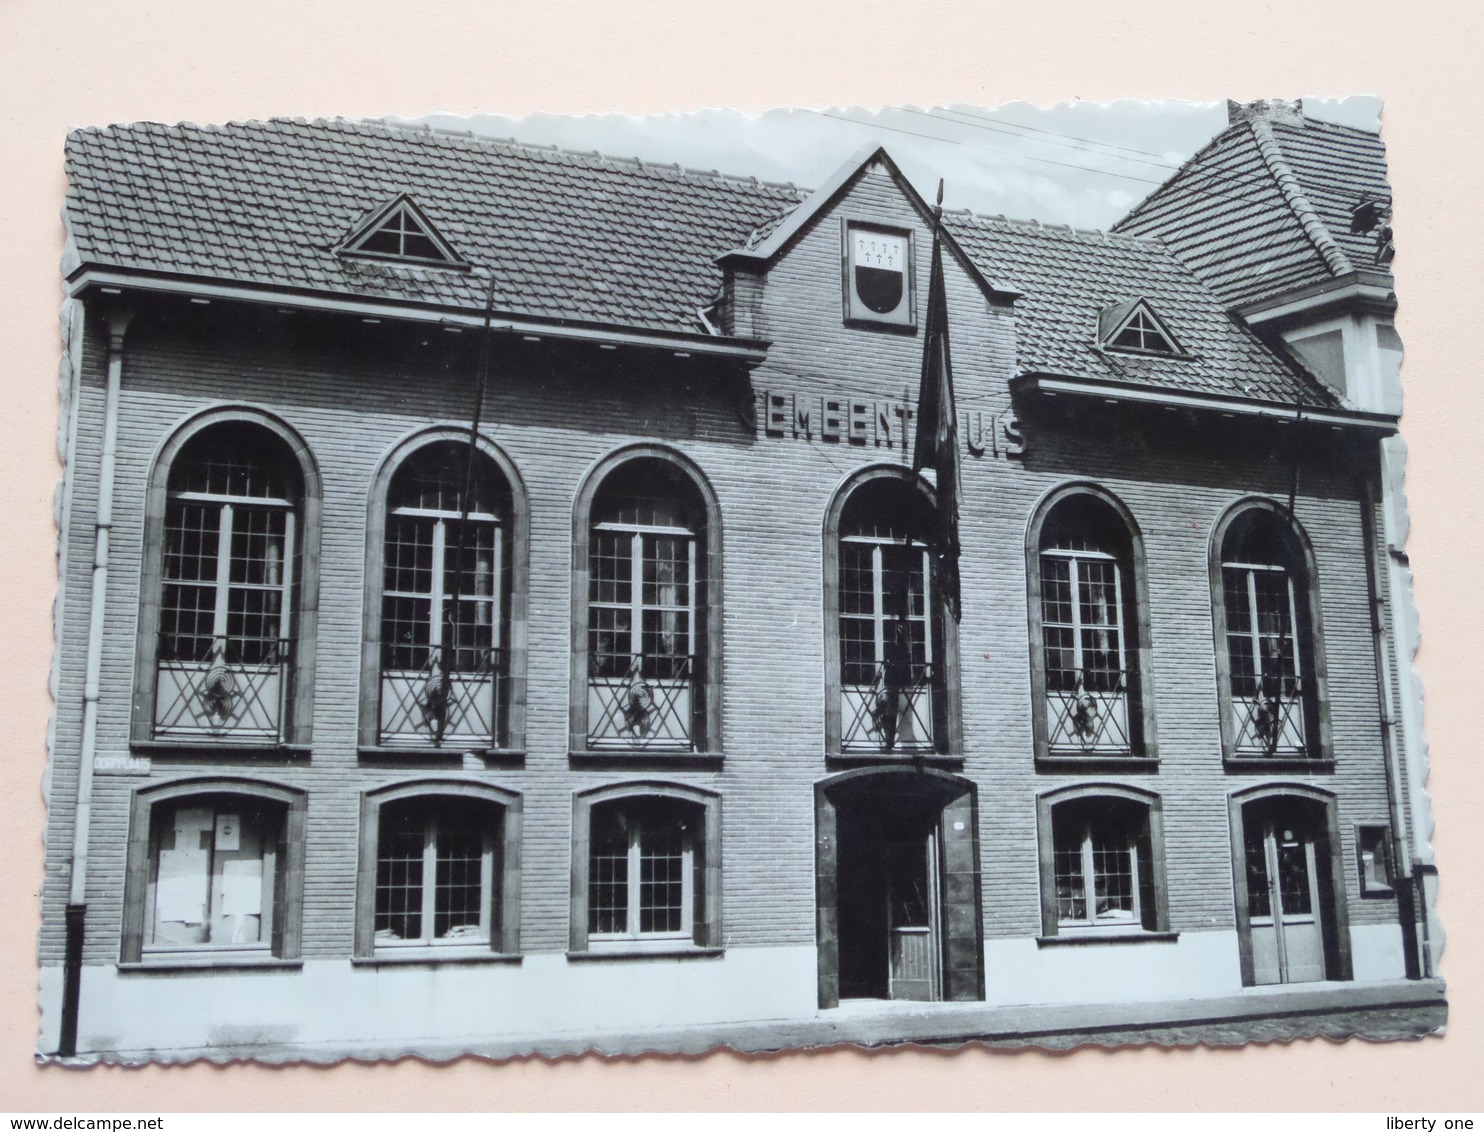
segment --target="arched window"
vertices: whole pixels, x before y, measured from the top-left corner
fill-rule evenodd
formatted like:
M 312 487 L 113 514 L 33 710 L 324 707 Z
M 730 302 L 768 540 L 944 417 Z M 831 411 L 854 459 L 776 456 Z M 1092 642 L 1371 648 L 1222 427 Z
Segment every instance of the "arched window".
M 573 951 L 668 950 L 720 945 L 720 840 L 719 799 L 713 794 L 671 784 L 626 784 L 579 795 L 575 801 L 574 832 Z
M 360 956 L 396 959 L 438 958 L 489 952 L 513 954 L 518 951 L 520 797 L 505 791 L 473 783 L 416 783 L 372 791 L 363 801 L 360 892 L 356 951 Z
M 876 469 L 850 486 L 832 511 L 826 536 L 827 604 L 832 684 L 827 722 L 831 752 L 846 755 L 906 755 L 943 752 L 953 749 L 947 731 L 945 627 L 940 602 L 933 592 L 927 533 L 931 528 L 932 503 L 919 484 L 896 470 Z
M 1270 503 L 1254 502 L 1231 512 L 1217 530 L 1212 580 L 1221 677 L 1222 718 L 1225 753 L 1230 759 L 1319 758 L 1326 749 L 1322 708 L 1323 660 L 1317 628 L 1317 606 L 1312 556 L 1300 531 L 1285 512 Z
M 291 959 L 298 956 L 303 854 L 304 795 L 279 787 L 244 781 L 207 781 L 172 784 L 139 791 L 135 796 L 125 884 L 123 958 L 125 962 L 173 962 L 190 955 L 205 961 L 237 962 L 254 959 Z
M 1033 694 L 1037 700 L 1035 726 L 1038 758 L 1102 758 L 1152 755 L 1152 720 L 1146 719 L 1147 626 L 1144 619 L 1141 543 L 1131 517 L 1114 498 L 1088 485 L 1076 485 L 1051 495 L 1033 517 L 1027 546 Z
M 1160 801 L 1156 795 L 1117 786 L 1072 787 L 1041 796 L 1039 807 L 1043 924 L 1044 936 L 1071 938 L 1091 934 L 1133 935 L 1168 931 Z
M 716 582 L 720 562 L 715 504 L 698 473 L 678 457 L 657 449 L 651 453 L 629 454 L 598 470 L 579 499 L 573 608 L 585 626 L 574 652 L 574 681 L 573 750 L 596 752 L 690 753 L 714 750 L 718 734 L 719 605 Z
M 147 564 L 146 601 L 140 627 L 151 635 L 140 661 L 152 665 L 152 698 L 136 712 L 136 721 L 148 720 L 148 738 L 176 742 L 228 741 L 262 745 L 290 742 L 298 721 L 308 673 L 297 670 L 296 641 L 306 639 L 299 621 L 305 578 L 305 473 L 285 434 L 247 419 L 232 418 L 194 430 L 161 464 L 167 468 L 158 518 L 159 549 Z M 158 590 L 150 575 L 158 569 Z
M 492 458 L 476 449 L 471 465 L 467 443 L 441 439 L 418 447 L 396 468 L 386 496 L 380 619 L 379 743 L 388 746 L 471 746 L 494 749 L 507 743 L 508 689 L 512 578 L 511 488 Z

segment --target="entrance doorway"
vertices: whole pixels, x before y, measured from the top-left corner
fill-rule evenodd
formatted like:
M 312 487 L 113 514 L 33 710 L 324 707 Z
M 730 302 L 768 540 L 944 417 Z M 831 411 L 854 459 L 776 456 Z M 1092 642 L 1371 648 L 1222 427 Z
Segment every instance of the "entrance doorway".
M 822 785 L 817 794 L 819 894 L 820 997 L 822 1006 L 833 1006 L 841 999 L 867 998 L 924 1001 L 981 999 L 977 853 L 972 785 L 942 772 L 886 770 L 851 772 Z
M 1239 924 L 1243 936 L 1244 981 L 1251 985 L 1298 983 L 1348 978 L 1348 948 L 1344 948 L 1344 895 L 1339 889 L 1329 808 L 1325 800 L 1292 795 L 1277 795 L 1251 800 L 1240 806 L 1240 847 Z

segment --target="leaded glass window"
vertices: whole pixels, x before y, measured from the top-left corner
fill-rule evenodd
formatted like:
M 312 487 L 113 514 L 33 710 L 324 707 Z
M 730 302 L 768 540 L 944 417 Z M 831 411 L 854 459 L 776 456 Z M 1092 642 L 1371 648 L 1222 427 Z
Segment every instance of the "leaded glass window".
M 458 798 L 428 797 L 388 803 L 380 808 L 377 848 L 374 930 L 375 946 L 488 944 L 497 900 L 499 808 Z
M 592 508 L 588 568 L 589 747 L 692 750 L 699 728 L 701 660 L 699 611 L 704 609 L 704 510 L 695 485 L 665 461 L 640 459 L 618 468 L 600 488 Z
M 302 486 L 296 465 L 278 437 L 257 426 L 233 422 L 207 427 L 185 444 L 170 466 L 164 522 L 153 734 L 160 738 L 216 738 L 279 741 L 284 731 L 293 632 L 293 600 L 299 566 L 299 526 Z
M 892 480 L 870 482 L 855 490 L 843 510 L 838 538 L 838 632 L 843 753 L 935 751 L 935 692 L 940 680 L 935 664 L 934 599 L 925 529 L 930 520 L 930 506 L 908 483 Z
M 1148 807 L 1125 799 L 1094 797 L 1063 803 L 1053 808 L 1053 874 L 1056 891 L 1056 916 L 1059 929 L 1140 929 L 1154 926 L 1155 915 Z
M 590 847 L 588 867 L 588 936 L 591 943 L 606 940 L 691 940 L 696 934 L 701 907 L 702 864 L 700 851 L 703 815 L 698 806 L 676 800 L 656 798 L 614 801 L 594 806 L 591 813 Z
M 381 740 L 389 745 L 458 742 L 495 745 L 501 741 L 503 683 L 509 599 L 509 490 L 498 470 L 484 453 L 475 452 L 471 470 L 468 445 L 450 441 L 426 445 L 412 454 L 397 471 L 389 490 L 385 531 L 381 629 Z M 469 486 L 466 515 L 465 484 Z
M 1232 523 L 1223 542 L 1221 572 L 1226 657 L 1234 752 L 1237 756 L 1303 756 L 1309 754 L 1315 694 L 1310 669 L 1306 582 L 1292 532 L 1280 518 L 1267 510 L 1252 508 Z

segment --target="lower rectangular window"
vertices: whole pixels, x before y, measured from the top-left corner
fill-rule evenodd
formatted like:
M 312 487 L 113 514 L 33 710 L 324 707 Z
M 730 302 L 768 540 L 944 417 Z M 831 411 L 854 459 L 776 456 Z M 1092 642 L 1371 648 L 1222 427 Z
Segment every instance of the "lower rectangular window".
M 696 842 L 699 822 L 695 806 L 669 799 L 647 799 L 640 802 L 610 803 L 593 808 L 589 864 L 588 941 L 620 940 L 690 941 L 695 935 L 697 895 L 701 883 Z
M 374 946 L 378 948 L 474 944 L 489 946 L 498 897 L 499 817 L 496 807 L 455 798 L 434 797 L 385 803 L 381 808 L 377 844 L 374 922 Z
M 1131 794 L 1075 793 L 1061 801 L 1041 799 L 1042 842 L 1043 928 L 1046 935 L 1117 934 L 1166 931 L 1163 886 L 1163 863 L 1155 857 L 1159 839 L 1159 807 L 1151 795 L 1148 802 Z

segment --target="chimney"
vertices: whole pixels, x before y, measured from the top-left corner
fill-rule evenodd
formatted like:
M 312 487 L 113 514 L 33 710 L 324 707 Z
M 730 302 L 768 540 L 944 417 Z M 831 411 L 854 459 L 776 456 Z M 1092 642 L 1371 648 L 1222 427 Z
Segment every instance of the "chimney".
M 1298 126 L 1302 126 L 1304 122 L 1302 100 L 1260 99 L 1244 105 L 1228 99 L 1227 104 L 1229 124 L 1264 119 L 1271 123 Z

